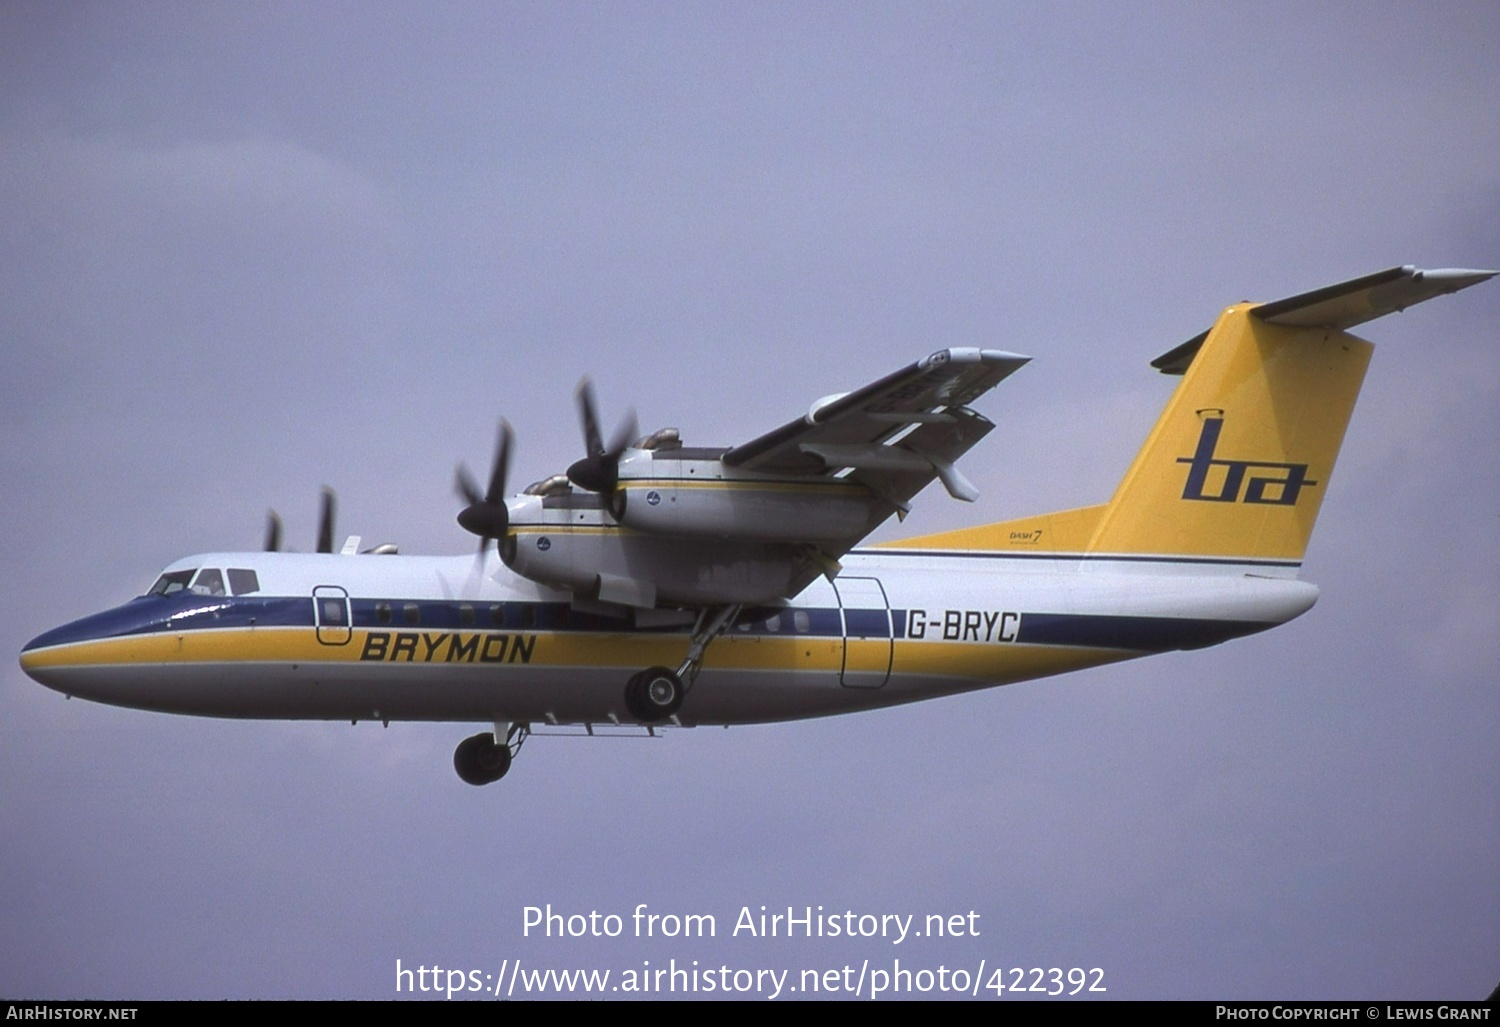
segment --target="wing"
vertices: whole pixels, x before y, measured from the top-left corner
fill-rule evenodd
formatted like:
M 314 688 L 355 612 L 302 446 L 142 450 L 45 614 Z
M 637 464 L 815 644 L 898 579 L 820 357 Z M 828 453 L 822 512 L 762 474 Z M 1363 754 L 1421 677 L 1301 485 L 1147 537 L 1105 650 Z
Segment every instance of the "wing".
M 999 351 L 963 348 L 942 350 L 854 392 L 826 397 L 813 404 L 806 415 L 723 454 L 724 465 L 762 472 L 813 477 L 848 474 L 904 510 L 908 500 L 937 476 L 954 497 L 972 501 L 978 493 L 952 463 L 988 433 L 994 424 L 966 406 L 1026 363 L 1031 358 Z

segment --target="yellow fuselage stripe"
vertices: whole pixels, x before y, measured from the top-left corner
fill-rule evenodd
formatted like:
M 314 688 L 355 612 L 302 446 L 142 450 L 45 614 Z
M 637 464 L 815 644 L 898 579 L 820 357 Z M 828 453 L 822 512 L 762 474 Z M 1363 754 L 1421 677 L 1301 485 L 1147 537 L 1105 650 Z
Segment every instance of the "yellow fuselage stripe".
M 355 629 L 333 637 L 348 637 L 342 645 L 321 643 L 314 628 L 274 627 L 150 634 L 83 642 L 23 653 L 22 664 L 29 670 L 96 666 L 302 663 L 467 664 L 479 667 L 600 667 L 631 671 L 650 665 L 674 665 L 682 658 L 682 636 L 599 633 L 418 631 Z M 998 683 L 1065 672 L 1139 655 L 1126 650 L 987 643 L 876 639 L 848 641 L 848 668 L 866 671 L 883 668 L 889 653 L 892 675 L 930 676 Z M 838 673 L 845 666 L 846 644 L 842 637 L 806 636 L 771 637 L 730 635 L 718 639 L 705 656 L 705 669 Z

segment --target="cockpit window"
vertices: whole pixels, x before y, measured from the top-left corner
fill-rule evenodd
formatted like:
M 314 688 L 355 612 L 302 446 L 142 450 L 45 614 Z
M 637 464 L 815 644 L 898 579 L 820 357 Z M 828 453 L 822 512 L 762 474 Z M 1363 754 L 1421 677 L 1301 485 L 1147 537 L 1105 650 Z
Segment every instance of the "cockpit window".
M 246 569 L 228 568 L 227 573 L 230 585 L 234 594 L 238 596 L 258 592 L 260 588 L 256 572 L 252 569 Z
M 226 591 L 222 574 L 220 570 L 212 568 L 201 569 L 189 587 L 192 592 L 199 595 L 220 596 L 224 595 Z
M 148 595 L 164 596 L 173 594 L 186 589 L 196 570 L 191 569 L 182 571 L 172 572 L 162 574 L 148 592 Z

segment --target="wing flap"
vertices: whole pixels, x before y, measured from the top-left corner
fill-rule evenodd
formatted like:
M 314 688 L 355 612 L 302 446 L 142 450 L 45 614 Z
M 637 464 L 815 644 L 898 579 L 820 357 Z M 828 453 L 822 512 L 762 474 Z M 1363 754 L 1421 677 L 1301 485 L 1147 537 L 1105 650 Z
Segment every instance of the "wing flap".
M 925 429 L 938 428 L 938 435 L 951 434 L 966 406 L 1025 364 L 1031 358 L 1000 351 L 965 348 L 940 350 L 926 358 L 853 392 L 820 400 L 802 417 L 728 451 L 723 458 L 725 465 L 766 472 L 819 475 L 860 467 L 903 475 L 921 474 L 925 485 L 939 470 L 907 443 Z M 906 456 L 878 453 L 893 437 L 915 425 L 919 428 L 901 442 Z M 874 468 L 879 461 L 886 461 L 884 468 Z
M 858 467 L 851 472 L 850 478 L 860 482 L 904 512 L 910 501 L 937 476 L 953 498 L 971 502 L 978 497 L 978 490 L 953 464 L 992 431 L 995 424 L 975 411 L 964 409 L 957 412 L 949 423 L 924 423 L 888 448 L 905 453 L 909 461 L 900 466 Z

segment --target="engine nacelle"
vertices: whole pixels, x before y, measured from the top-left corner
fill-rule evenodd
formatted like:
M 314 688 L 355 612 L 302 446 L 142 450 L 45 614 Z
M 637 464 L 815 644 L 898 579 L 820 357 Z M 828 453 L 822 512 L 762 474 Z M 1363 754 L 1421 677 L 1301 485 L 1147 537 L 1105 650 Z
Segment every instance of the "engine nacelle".
M 583 597 L 642 608 L 658 605 L 766 604 L 796 591 L 819 571 L 807 545 L 748 540 L 667 536 L 636 531 L 617 525 L 594 494 L 576 494 L 537 498 L 510 507 L 511 532 L 502 552 L 510 569 L 538 583 L 568 590 Z
M 829 480 L 813 485 L 718 482 L 708 488 L 685 482 L 656 481 L 621 487 L 612 500 L 621 525 L 649 534 L 753 540 L 764 542 L 837 542 L 861 537 L 868 532 L 875 507 L 881 502 L 860 486 Z
M 717 460 L 685 459 L 669 450 L 649 461 L 623 464 L 619 484 L 609 503 L 619 524 L 649 534 L 748 540 L 761 542 L 844 543 L 864 536 L 890 512 L 890 506 L 857 482 L 836 478 L 778 479 L 728 470 Z
M 647 608 L 659 604 L 697 606 L 736 603 L 755 604 L 772 602 L 789 593 L 811 563 L 806 548 L 786 544 L 673 538 L 636 533 L 616 527 L 597 532 L 557 531 L 531 527 L 513 530 L 514 548 L 508 560 L 511 570 L 540 583 L 568 590 L 589 598 Z

